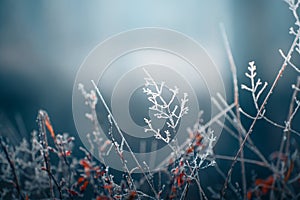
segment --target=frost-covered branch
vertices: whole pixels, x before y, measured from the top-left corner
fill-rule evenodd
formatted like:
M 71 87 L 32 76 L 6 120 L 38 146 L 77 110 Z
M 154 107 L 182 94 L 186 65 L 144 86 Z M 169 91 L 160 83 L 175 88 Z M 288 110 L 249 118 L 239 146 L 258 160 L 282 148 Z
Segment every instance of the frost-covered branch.
M 272 84 L 258 111 L 249 128 L 246 134 L 245 135 L 244 139 L 237 152 L 235 155 L 234 159 L 229 170 L 228 171 L 226 179 L 221 192 L 221 197 L 223 198 L 224 196 L 233 171 L 233 169 L 242 150 L 247 140 L 252 132 L 255 125 L 257 121 L 263 114 L 265 110 L 265 107 L 272 93 L 278 82 L 282 76 L 288 64 L 289 58 L 291 58 L 295 48 L 299 42 L 300 33 L 299 29 L 299 27 L 296 35 L 288 51 L 287 55 L 282 64 L 278 72 L 276 77 L 272 83 Z M 287 2 L 295 2 L 294 0 L 290 0 Z M 299 22 L 299 19 L 295 20 Z M 299 26 L 299 23 L 297 23 L 297 26 Z M 248 89 L 250 89 L 249 86 Z
M 96 107 L 98 100 L 98 98 L 95 91 L 94 90 L 86 91 L 83 84 L 78 84 L 78 89 L 84 97 L 85 103 L 89 108 L 90 110 L 89 112 L 85 113 L 85 117 L 91 122 L 93 126 L 93 130 L 92 133 L 87 133 L 87 139 L 90 146 L 90 151 L 93 153 L 97 153 L 102 163 L 105 164 L 104 156 L 108 154 L 107 153 L 106 151 L 109 146 L 112 147 L 111 141 L 107 139 L 108 140 L 104 140 L 103 133 L 101 133 L 99 123 L 97 118 Z
M 166 84 L 163 82 L 160 84 L 156 83 L 155 81 L 146 69 L 144 69 L 147 76 L 145 79 L 145 86 L 142 91 L 148 96 L 148 100 L 153 104 L 149 109 L 155 112 L 154 115 L 157 119 L 165 119 L 167 125 L 171 130 L 175 132 L 175 130 L 178 126 L 180 121 L 184 115 L 188 114 L 188 108 L 187 104 L 188 100 L 188 94 L 183 92 L 183 96 L 180 100 L 180 105 L 174 105 L 175 99 L 179 94 L 179 90 L 175 85 L 174 89 L 168 88 L 172 95 L 170 99 L 165 98 L 163 95 L 163 90 Z M 150 119 L 144 118 L 145 123 L 148 125 L 148 128 L 145 128 L 145 132 L 150 132 L 154 133 L 155 138 L 160 139 L 167 143 L 169 143 L 171 136 L 170 129 L 164 131 L 164 136 L 162 136 L 160 129 L 154 129 Z
M 262 83 L 261 79 L 259 78 L 256 80 L 255 78 L 257 74 L 256 71 L 256 66 L 253 60 L 249 64 L 248 69 L 250 73 L 245 72 L 246 77 L 250 78 L 251 84 L 252 85 L 248 86 L 244 84 L 241 84 L 241 89 L 247 90 L 247 91 L 251 92 L 254 105 L 257 111 L 259 111 L 260 105 L 259 107 L 258 101 L 261 95 L 265 89 L 268 84 L 267 82 Z M 265 108 L 260 115 L 260 118 L 264 116 L 265 110 Z M 244 113 L 245 113 L 241 108 L 240 110 Z
M 11 158 L 9 154 L 8 147 L 2 140 L 2 137 L 0 137 L 0 145 L 4 153 L 7 160 L 6 161 L 8 162 L 11 169 L 11 170 L 13 177 L 13 182 L 15 186 L 16 190 L 17 188 L 18 195 L 20 199 L 24 199 L 24 198 L 21 191 L 19 180 L 16 169 L 15 164 L 15 163 Z

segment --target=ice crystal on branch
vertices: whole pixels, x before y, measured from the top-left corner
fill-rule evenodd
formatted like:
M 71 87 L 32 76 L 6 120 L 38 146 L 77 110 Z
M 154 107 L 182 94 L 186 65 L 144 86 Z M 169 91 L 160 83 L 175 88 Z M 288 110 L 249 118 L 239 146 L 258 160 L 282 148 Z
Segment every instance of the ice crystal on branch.
M 179 89 L 175 85 L 174 89 L 168 88 L 168 89 L 171 94 L 171 98 L 168 99 L 163 96 L 163 89 L 167 88 L 164 81 L 160 84 L 156 83 L 155 81 L 145 68 L 144 70 L 147 76 L 145 79 L 145 86 L 142 91 L 148 96 L 148 99 L 153 105 L 148 109 L 155 112 L 154 115 L 157 119 L 165 119 L 168 129 L 163 131 L 164 133 L 164 137 L 161 133 L 162 130 L 153 128 L 152 124 L 150 119 L 144 118 L 145 123 L 147 124 L 148 128 L 145 128 L 145 132 L 150 132 L 154 133 L 155 138 L 160 139 L 167 143 L 169 143 L 171 136 L 171 129 L 174 133 L 178 126 L 180 121 L 184 115 L 188 114 L 188 106 L 186 105 L 188 101 L 188 97 L 187 93 L 183 93 L 183 97 L 180 100 L 180 105 L 173 105 L 176 98 L 179 94 Z

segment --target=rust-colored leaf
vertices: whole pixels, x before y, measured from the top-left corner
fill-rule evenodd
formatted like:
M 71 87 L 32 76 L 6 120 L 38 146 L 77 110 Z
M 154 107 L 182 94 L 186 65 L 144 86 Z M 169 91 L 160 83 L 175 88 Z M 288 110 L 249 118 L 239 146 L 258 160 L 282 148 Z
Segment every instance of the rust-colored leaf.
M 85 191 L 85 190 L 87 187 L 89 183 L 90 182 L 86 180 L 80 188 L 81 193 L 82 192 Z
M 50 122 L 49 117 L 46 117 L 45 120 L 45 124 L 47 128 L 50 133 L 52 138 L 55 139 L 55 134 L 52 126 Z
M 295 162 L 291 161 L 290 165 L 285 175 L 284 180 L 286 183 L 288 181 L 292 172 L 294 168 L 294 163 Z
M 85 179 L 84 177 L 79 177 L 77 181 L 77 185 L 78 184 L 82 183 Z
M 78 193 L 76 191 L 69 189 L 68 192 L 70 194 L 73 196 L 78 196 Z

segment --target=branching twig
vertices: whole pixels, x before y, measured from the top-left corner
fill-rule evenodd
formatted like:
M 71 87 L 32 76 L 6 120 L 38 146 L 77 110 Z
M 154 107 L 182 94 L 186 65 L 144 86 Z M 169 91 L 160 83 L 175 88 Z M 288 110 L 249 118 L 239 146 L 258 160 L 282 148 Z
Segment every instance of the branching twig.
M 145 79 L 145 88 L 143 88 L 143 92 L 148 96 L 148 100 L 153 104 L 149 109 L 150 110 L 155 111 L 154 116 L 159 119 L 166 119 L 166 123 L 168 127 L 172 129 L 174 133 L 182 117 L 188 113 L 188 108 L 186 105 L 188 101 L 188 97 L 187 93 L 184 93 L 180 103 L 180 105 L 174 105 L 172 109 L 171 107 L 176 97 L 179 93 L 179 89 L 176 87 L 173 89 L 167 89 L 173 94 L 169 100 L 163 97 L 164 82 L 161 83 L 160 86 L 158 85 L 148 71 L 145 68 L 144 71 L 147 76 Z M 164 133 L 165 137 L 161 135 L 161 129 L 154 129 L 150 119 L 144 118 L 145 123 L 148 125 L 148 128 L 145 128 L 145 132 L 153 132 L 155 138 L 163 141 L 168 144 L 171 138 L 171 134 L 169 129 L 165 130 Z M 153 86 L 154 90 L 151 88 Z
M 289 60 L 285 59 L 270 89 L 261 106 L 258 112 L 249 129 L 239 149 L 236 154 L 229 170 L 228 169 L 227 177 L 223 186 L 221 193 L 221 197 L 223 198 L 225 194 L 225 192 L 227 188 L 228 182 L 231 176 L 233 169 L 238 157 L 240 154 L 247 139 L 252 132 L 255 124 L 258 118 L 261 116 L 267 102 L 273 92 L 273 91 L 282 75 L 288 63 L 288 61 Z M 300 35 L 300 31 L 299 30 L 290 48 L 287 58 L 290 58 L 293 52 Z
M 14 162 L 10 157 L 9 152 L 5 144 L 3 143 L 2 138 L 1 136 L 0 139 L 0 144 L 3 151 L 9 164 L 12 171 L 15 187 L 16 187 L 19 198 L 23 200 L 24 198 L 22 194 L 20 185 L 17 174 Z
M 298 93 L 299 91 L 296 89 L 294 89 L 293 95 L 292 95 L 290 104 L 289 109 L 288 118 L 287 116 L 288 122 L 288 129 L 286 133 L 287 133 L 286 147 L 285 150 L 286 154 L 289 150 L 290 142 L 290 138 L 291 128 L 292 130 L 291 126 L 291 122 L 289 122 L 292 118 L 291 119 L 292 113 L 293 113 L 295 109 L 294 108 L 295 101 Z M 297 77 L 297 82 L 295 86 L 297 88 L 299 88 L 300 84 L 300 76 Z
M 101 101 L 105 107 L 106 111 L 108 112 L 111 119 L 113 123 L 116 127 L 118 132 L 122 139 L 122 140 L 128 149 L 128 150 L 130 154 L 141 171 L 142 173 L 145 177 L 152 191 L 155 195 L 157 198 L 158 196 L 158 195 L 150 181 L 147 176 L 143 168 L 140 164 L 133 152 L 130 146 L 127 142 L 115 119 L 112 114 L 103 97 L 94 81 L 92 79 L 92 83 L 96 91 L 99 96 Z M 128 169 L 127 171 L 129 176 L 130 176 L 130 173 Z M 132 183 L 134 188 L 135 188 L 133 181 Z M 132 177 L 131 179 L 133 180 Z
M 233 78 L 234 94 L 234 101 L 236 109 L 236 121 L 238 126 L 239 140 L 239 144 L 241 145 L 243 139 L 242 136 L 243 136 L 242 129 L 240 114 L 239 94 L 238 87 L 237 71 L 233 56 L 231 50 L 227 36 L 225 29 L 226 28 L 222 25 L 221 24 L 221 29 L 223 37 L 223 42 L 224 40 L 226 50 L 230 64 L 230 68 L 232 73 Z M 243 196 L 245 200 L 246 200 L 247 187 L 247 183 L 245 170 L 244 157 L 244 153 L 242 148 L 240 155 L 241 161 L 242 187 L 243 185 Z

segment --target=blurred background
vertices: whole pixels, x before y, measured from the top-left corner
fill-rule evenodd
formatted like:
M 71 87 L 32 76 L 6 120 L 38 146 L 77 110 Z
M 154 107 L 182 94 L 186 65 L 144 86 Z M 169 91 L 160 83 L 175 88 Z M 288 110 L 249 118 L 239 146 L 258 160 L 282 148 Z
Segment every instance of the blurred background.
M 279 47 L 286 53 L 291 44 L 293 37 L 288 34 L 289 28 L 294 23 L 294 19 L 285 2 L 281 0 L 223 1 L 212 0 L 202 1 L 111 1 L 61 1 L 57 0 L 47 1 L 4 1 L 0 1 L 0 129 L 13 141 L 18 139 L 20 135 L 29 139 L 31 130 L 37 129 L 36 118 L 39 109 L 47 110 L 57 132 L 68 132 L 77 138 L 77 134 L 72 116 L 72 90 L 77 70 L 87 55 L 96 45 L 110 36 L 131 29 L 145 27 L 160 27 L 172 29 L 184 33 L 199 42 L 207 51 L 222 73 L 226 86 L 228 102 L 232 102 L 232 83 L 229 65 L 221 35 L 219 25 L 222 21 L 226 29 L 236 63 L 240 82 L 250 83 L 243 75 L 247 70 L 248 61 L 255 60 L 258 70 L 258 75 L 270 83 L 275 77 L 283 61 L 278 51 Z M 286 118 L 292 89 L 290 85 L 296 81 L 296 73 L 288 67 L 267 106 L 267 112 L 274 120 L 283 124 Z M 263 122 L 259 122 L 255 128 L 260 133 L 253 136 L 259 148 L 268 155 L 278 147 L 282 130 L 271 128 Z M 241 92 L 241 105 L 251 113 L 254 113 L 251 96 L 245 92 Z M 216 151 L 226 151 L 236 144 L 229 143 L 229 139 L 223 136 L 216 147 Z M 246 125 L 252 121 L 243 118 Z M 300 120 L 296 115 L 295 120 Z

